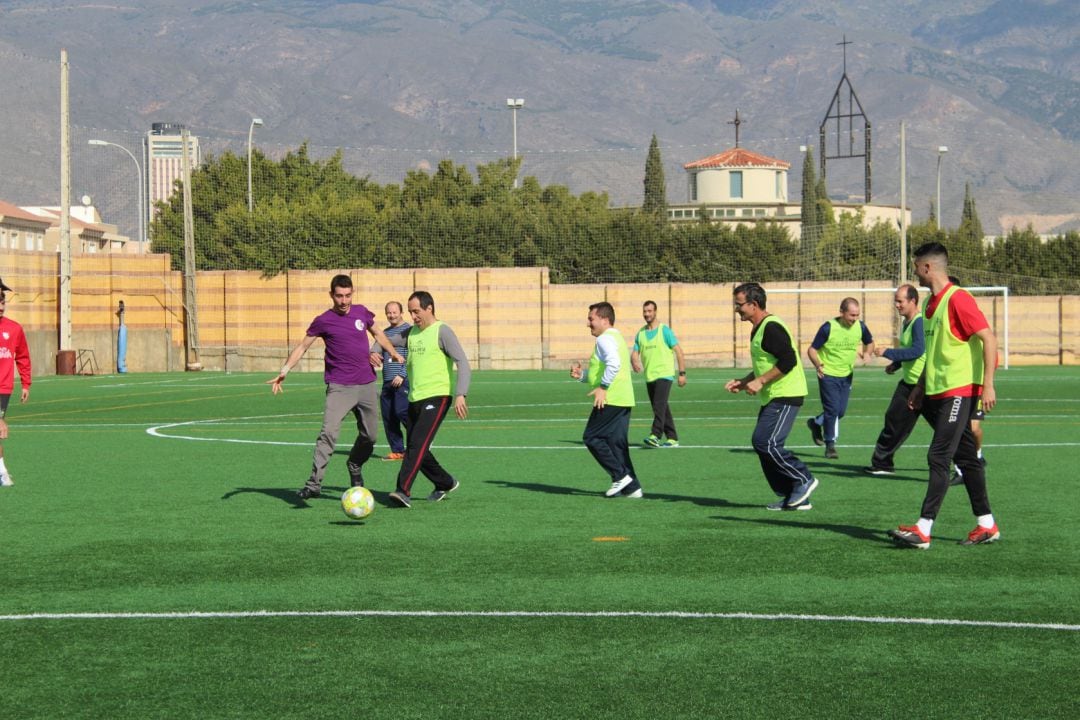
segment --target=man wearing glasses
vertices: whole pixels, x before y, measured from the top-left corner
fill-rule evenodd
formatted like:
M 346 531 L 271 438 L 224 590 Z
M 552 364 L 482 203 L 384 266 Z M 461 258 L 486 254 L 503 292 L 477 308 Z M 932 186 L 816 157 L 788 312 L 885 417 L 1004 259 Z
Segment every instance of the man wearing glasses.
M 751 371 L 744 377 L 730 381 L 724 386 L 731 394 L 745 390 L 749 395 L 761 395 L 761 405 L 752 439 L 752 446 L 757 453 L 765 477 L 778 500 L 766 506 L 771 511 L 811 510 L 809 498 L 820 482 L 810 474 L 808 467 L 784 446 L 807 392 L 806 380 L 802 365 L 790 331 L 780 319 L 766 311 L 766 293 L 758 283 L 744 283 L 734 289 L 734 307 L 741 320 L 751 323 Z

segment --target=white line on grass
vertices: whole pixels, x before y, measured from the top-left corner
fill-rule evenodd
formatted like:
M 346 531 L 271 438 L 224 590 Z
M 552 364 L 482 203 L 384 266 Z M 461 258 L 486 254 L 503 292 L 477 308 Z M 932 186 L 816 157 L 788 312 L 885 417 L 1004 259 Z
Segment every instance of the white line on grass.
M 168 433 L 172 429 L 187 426 L 219 426 L 223 424 L 235 424 L 252 420 L 275 419 L 286 416 L 253 416 L 246 417 L 211 420 L 197 420 L 166 424 L 147 428 L 146 432 L 151 436 L 166 439 L 239 444 L 307 447 L 312 444 L 308 441 L 275 441 L 269 440 L 194 436 Z M 583 446 L 574 444 L 548 445 L 447 445 L 439 444 L 432 447 L 441 450 L 583 450 Z M 987 449 L 1025 448 L 1080 447 L 1080 442 L 1063 442 L 1061 443 L 999 443 L 984 445 Z M 746 450 L 746 443 L 730 445 L 696 444 L 681 444 L 678 449 L 739 450 Z M 852 449 L 867 449 L 875 446 L 866 444 L 851 444 L 843 446 Z M 791 450 L 813 449 L 813 445 L 787 445 Z M 630 446 L 634 450 L 652 450 L 636 446 Z M 338 444 L 342 447 L 350 447 L 348 443 Z
M 984 627 L 1006 629 L 1027 629 L 1080 632 L 1080 624 L 969 620 L 944 618 L 922 618 L 870 616 L 735 612 L 731 613 L 668 611 L 406 611 L 380 610 L 330 610 L 326 611 L 226 611 L 79 613 L 37 613 L 0 615 L 0 621 L 147 619 L 238 619 L 261 618 L 318 617 L 348 618 L 385 617 L 452 618 L 456 617 L 503 618 L 571 618 L 594 619 L 619 618 L 734 620 L 828 622 L 879 624 Z

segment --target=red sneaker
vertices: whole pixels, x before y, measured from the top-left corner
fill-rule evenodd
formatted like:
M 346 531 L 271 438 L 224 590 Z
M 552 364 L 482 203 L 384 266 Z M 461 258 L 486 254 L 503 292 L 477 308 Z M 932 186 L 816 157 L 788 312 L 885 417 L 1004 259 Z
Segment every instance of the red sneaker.
M 385 461 L 399 461 L 404 459 L 404 453 L 391 452 L 384 456 L 383 459 Z
M 996 541 L 1001 537 L 996 522 L 992 528 L 985 528 L 978 526 L 968 534 L 968 537 L 959 544 L 966 546 L 980 544 L 991 543 Z
M 930 537 L 923 534 L 916 525 L 910 526 L 901 526 L 887 532 L 899 545 L 913 547 L 920 549 L 928 549 L 930 545 Z

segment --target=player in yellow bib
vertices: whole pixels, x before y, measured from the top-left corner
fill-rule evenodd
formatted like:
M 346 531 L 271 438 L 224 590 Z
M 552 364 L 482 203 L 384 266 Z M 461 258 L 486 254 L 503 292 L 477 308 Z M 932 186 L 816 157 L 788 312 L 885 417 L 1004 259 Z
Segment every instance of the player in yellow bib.
M 898 348 L 875 347 L 874 354 L 891 361 L 884 371 L 888 374 L 900 372 L 901 376 L 885 414 L 884 426 L 875 445 L 870 465 L 863 470 L 872 475 L 891 475 L 894 471 L 894 455 L 909 436 L 918 420 L 918 413 L 909 407 L 908 400 L 921 375 L 925 361 L 925 346 L 924 323 L 920 311 L 918 289 L 906 283 L 897 289 L 894 296 L 894 305 L 903 321 Z
M 615 311 L 609 302 L 590 304 L 587 322 L 590 332 L 597 340 L 587 369 L 583 369 L 580 363 L 574 363 L 570 371 L 571 377 L 589 385 L 591 389 L 589 395 L 593 397 L 593 406 L 583 436 L 583 442 L 596 460 L 611 478 L 612 484 L 604 494 L 608 497 L 642 498 L 643 493 L 630 457 L 628 436 L 631 412 L 635 402 L 628 347 L 621 333 L 615 327 Z
M 647 390 L 654 416 L 650 434 L 643 442 L 645 446 L 670 448 L 679 446 L 678 435 L 669 404 L 669 399 L 672 386 L 677 380 L 679 388 L 686 385 L 686 372 L 683 350 L 671 328 L 658 320 L 656 302 L 649 300 L 643 304 L 642 314 L 646 324 L 636 334 L 631 359 L 634 372 L 644 372 Z
M 860 320 L 861 308 L 856 298 L 848 297 L 840 303 L 840 315 L 821 325 L 806 354 L 817 371 L 819 390 L 823 413 L 807 421 L 815 444 L 826 446 L 825 458 L 838 459 L 836 443 L 839 433 L 839 421 L 845 415 L 853 382 L 853 370 L 856 358 L 869 357 L 873 351 L 874 343 L 873 338 L 865 323 Z
M 471 378 L 471 371 L 468 358 L 451 328 L 436 318 L 434 301 L 430 293 L 416 290 L 408 299 L 407 308 L 413 322 L 407 337 L 406 373 L 410 383 L 406 447 L 395 490 L 388 496 L 401 507 L 411 508 L 411 489 L 416 476 L 421 473 L 436 486 L 427 499 L 438 503 L 459 487 L 459 482 L 440 465 L 431 451 L 432 442 L 451 406 L 459 419 L 466 419 L 468 414 L 466 398 Z M 457 363 L 456 382 L 452 370 Z
M 1001 536 L 990 507 L 984 468 L 978 457 L 970 420 L 980 396 L 984 412 L 991 412 L 997 403 L 994 382 L 997 340 L 971 294 L 948 281 L 948 251 L 941 243 L 926 243 L 915 251 L 914 270 L 922 285 L 932 291 L 923 308 L 927 349 L 923 373 L 910 398 L 911 407 L 919 410 L 933 428 L 933 437 L 928 450 L 929 481 L 918 521 L 913 525 L 899 527 L 888 532 L 900 545 L 928 549 L 931 542 L 931 530 L 949 486 L 950 461 L 962 469 L 964 483 L 977 524 L 961 544 L 972 545 L 995 542 Z
M 744 283 L 734 289 L 734 308 L 742 321 L 751 323 L 751 371 L 746 376 L 726 382 L 725 389 L 733 393 L 744 391 L 749 395 L 761 395 L 761 405 L 751 441 L 767 481 L 779 500 L 766 506 L 770 510 L 810 510 L 809 496 L 819 484 L 802 461 L 784 446 L 807 393 L 806 377 L 790 331 L 780 319 L 766 311 L 766 293 L 758 283 Z

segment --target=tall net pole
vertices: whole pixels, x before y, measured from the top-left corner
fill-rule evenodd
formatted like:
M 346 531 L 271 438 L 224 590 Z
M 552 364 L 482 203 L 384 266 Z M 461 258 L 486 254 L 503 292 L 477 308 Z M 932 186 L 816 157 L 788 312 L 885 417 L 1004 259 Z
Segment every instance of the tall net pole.
M 58 343 L 60 350 L 70 350 L 72 346 L 72 247 L 70 229 L 71 159 L 70 134 L 69 67 L 66 49 L 61 49 L 60 108 L 61 112 L 60 143 L 60 167 L 61 171 L 60 184 L 60 295 L 59 300 L 60 322 Z
M 185 331 L 186 370 L 201 370 L 202 366 L 199 357 L 196 280 L 196 264 L 194 240 L 190 158 L 188 129 L 182 130 L 183 215 L 184 219 L 184 298 L 186 326 Z

